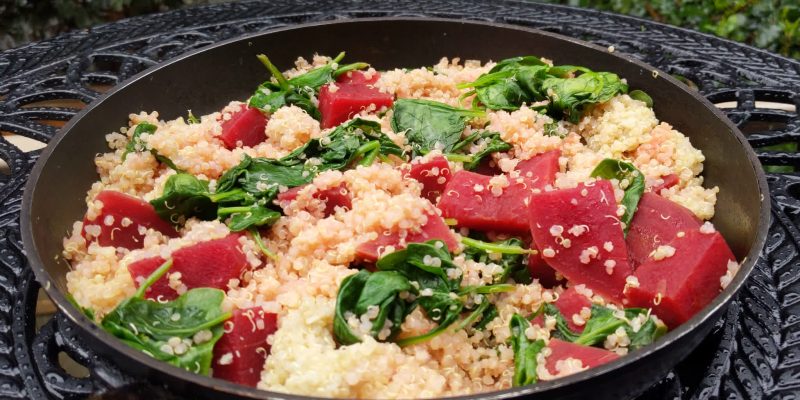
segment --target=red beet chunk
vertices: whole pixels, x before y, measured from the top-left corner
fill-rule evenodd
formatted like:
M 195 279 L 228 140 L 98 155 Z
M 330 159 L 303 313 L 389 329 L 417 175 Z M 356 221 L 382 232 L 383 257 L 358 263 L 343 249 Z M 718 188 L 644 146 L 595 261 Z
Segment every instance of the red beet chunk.
M 332 215 L 337 207 L 347 208 L 348 210 L 352 208 L 352 204 L 349 190 L 345 184 L 342 183 L 339 185 L 319 191 L 313 194 L 313 197 L 322 201 L 325 202 L 325 207 L 324 214 L 326 217 Z
M 178 272 L 182 273 L 180 280 L 188 289 L 203 287 L 225 289 L 230 279 L 239 278 L 248 266 L 246 257 L 240 248 L 238 240 L 240 235 L 232 234 L 223 238 L 202 242 L 176 250 L 172 253 L 173 265 L 167 273 L 146 290 L 146 297 L 152 299 L 160 298 L 169 300 L 178 297 L 177 291 L 169 286 L 168 275 Z M 166 261 L 160 257 L 154 257 L 135 262 L 129 265 L 128 269 L 137 286 L 161 265 Z
M 527 160 L 520 161 L 517 165 L 516 170 L 520 171 L 520 175 L 530 182 L 536 188 L 543 188 L 548 184 L 552 185 L 555 180 L 555 175 L 560 171 L 559 160 L 561 154 L 559 150 L 552 150 L 535 156 Z
M 337 186 L 315 191 L 312 195 L 313 198 L 321 200 L 325 203 L 325 208 L 324 213 L 325 217 L 332 215 L 335 211 L 336 207 L 341 207 L 349 209 L 353 207 L 349 191 L 345 184 L 342 183 Z M 295 187 L 277 195 L 278 202 L 284 207 L 290 202 L 294 201 L 297 197 L 299 193 L 306 185 Z
M 644 193 L 639 203 L 626 238 L 629 256 L 634 268 L 646 262 L 651 252 L 661 245 L 666 244 L 674 239 L 678 232 L 699 229 L 700 221 L 691 211 L 680 205 L 653 193 Z
M 668 244 L 675 249 L 674 255 L 660 260 L 651 259 L 639 267 L 635 274 L 639 282 L 639 288 L 629 287 L 626 292 L 630 306 L 652 308 L 654 313 L 664 321 L 668 327 L 674 328 L 687 320 L 709 303 L 720 291 L 720 277 L 726 273 L 728 262 L 736 259 L 722 236 L 717 232 L 707 234 L 701 233 L 698 229 L 689 231 L 682 237 L 677 237 Z
M 140 233 L 140 227 L 156 230 L 170 237 L 176 237 L 178 233 L 173 226 L 159 217 L 151 204 L 135 197 L 119 192 L 107 190 L 98 193 L 95 199 L 103 203 L 102 209 L 95 219 L 84 218 L 82 236 L 88 241 L 96 240 L 101 246 L 123 247 L 132 250 L 142 248 L 143 244 L 144 234 Z M 97 234 L 95 226 L 100 228 L 99 235 L 95 236 Z
M 243 106 L 241 110 L 232 114 L 230 119 L 222 122 L 222 132 L 219 137 L 227 149 L 232 149 L 244 146 L 252 147 L 266 140 L 265 130 L 267 123 L 267 118 L 259 109 Z
M 451 176 L 450 167 L 448 162 L 444 156 L 437 156 L 427 162 L 412 165 L 410 170 L 407 175 L 421 183 L 423 187 L 421 196 L 435 204 L 438 197 L 442 194 L 447 183 Z
M 668 189 L 674 186 L 679 183 L 679 177 L 675 174 L 669 174 L 661 177 L 663 183 L 654 186 L 650 189 L 654 193 L 659 194 L 662 189 Z
M 546 359 L 546 367 L 549 372 L 554 375 L 558 373 L 556 366 L 557 362 L 563 360 L 570 358 L 580 360 L 583 366 L 591 368 L 613 361 L 619 357 L 616 353 L 599 348 L 572 343 L 552 338 L 548 345 L 552 353 Z
M 336 82 L 342 84 L 350 84 L 369 85 L 373 85 L 377 82 L 380 77 L 380 73 L 377 72 L 373 73 L 368 79 L 363 71 L 351 71 L 340 75 L 337 77 Z
M 466 227 L 471 229 L 500 231 L 508 233 L 520 233 L 527 232 L 529 228 L 526 216 L 529 201 L 535 189 L 541 190 L 547 185 L 553 183 L 558 169 L 558 150 L 539 155 L 518 165 L 521 177 L 517 178 L 508 177 L 510 185 L 504 188 L 499 196 L 495 196 L 490 185 L 491 177 L 467 171 L 460 171 L 454 174 L 446 186 L 438 204 L 444 217 L 455 219 L 459 227 Z
M 427 222 L 421 227 L 419 231 L 409 231 L 405 239 L 405 243 L 419 243 L 437 239 L 443 241 L 451 251 L 458 246 L 458 242 L 456 238 L 449 228 L 444 222 L 442 218 L 434 214 L 429 214 Z M 386 246 L 394 246 L 397 251 L 404 248 L 398 233 L 394 233 L 390 235 L 381 235 L 374 241 L 363 243 L 356 248 L 356 253 L 358 257 L 367 262 L 372 262 L 377 260 Z
M 573 319 L 573 315 L 580 315 L 582 309 L 585 308 L 591 309 L 592 304 L 591 300 L 582 294 L 578 293 L 573 286 L 562 292 L 554 304 L 564 317 L 570 329 L 574 332 L 582 333 L 585 325 L 576 325 Z M 544 317 L 540 315 L 535 318 L 532 323 L 544 326 Z
M 263 366 L 271 347 L 267 342 L 267 338 L 277 330 L 277 315 L 272 313 L 266 313 L 259 307 L 242 310 L 240 309 L 235 310 L 231 318 L 224 325 L 226 331 L 215 345 L 213 352 L 213 359 L 212 368 L 214 377 L 240 384 L 255 387 L 259 381 Z
M 330 91 L 330 85 L 324 85 L 320 90 L 318 98 L 319 100 L 319 109 L 322 116 L 321 125 L 323 129 L 334 127 L 350 119 L 356 114 L 372 105 L 377 109 L 384 107 L 390 108 L 393 103 L 393 95 L 383 92 L 368 84 L 356 83 L 354 78 L 352 83 L 342 83 L 336 84 L 337 89 L 334 91 Z
M 627 251 L 620 223 L 616 215 L 617 207 L 612 186 L 608 180 L 598 180 L 591 186 L 582 185 L 573 189 L 556 190 L 533 195 L 530 200 L 530 227 L 535 244 L 548 264 L 574 284 L 584 284 L 595 292 L 613 301 L 620 301 L 627 276 L 631 275 L 632 271 L 627 258 Z

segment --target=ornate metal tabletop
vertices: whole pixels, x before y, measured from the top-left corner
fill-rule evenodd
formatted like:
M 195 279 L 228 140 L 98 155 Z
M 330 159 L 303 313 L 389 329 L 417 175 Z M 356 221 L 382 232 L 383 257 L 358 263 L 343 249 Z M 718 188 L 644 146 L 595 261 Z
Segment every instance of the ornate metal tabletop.
M 464 0 L 414 1 L 314 1 L 293 0 L 272 4 L 249 2 L 198 7 L 120 21 L 0 53 L 0 159 L 8 165 L 0 169 L 0 319 L 0 398 L 79 398 L 111 390 L 136 398 L 151 390 L 150 397 L 169 397 L 167 393 L 144 386 L 124 386 L 132 382 L 118 367 L 103 360 L 86 347 L 68 321 L 58 314 L 36 332 L 34 321 L 38 287 L 27 265 L 19 236 L 19 213 L 24 183 L 40 151 L 22 151 L 20 147 L 47 143 L 62 124 L 109 88 L 143 69 L 191 50 L 243 34 L 306 22 L 385 16 L 428 16 L 493 21 L 537 28 L 616 48 L 678 77 L 724 109 L 730 119 L 746 133 L 764 165 L 783 166 L 787 172 L 800 168 L 800 153 L 766 150 L 766 146 L 797 142 L 800 138 L 800 63 L 761 50 L 692 31 L 629 17 L 568 7 L 513 1 L 481 3 Z M 730 398 L 796 398 L 800 392 L 800 229 L 800 177 L 793 172 L 768 174 L 774 208 L 769 240 L 746 287 L 699 349 L 644 396 L 648 398 L 703 399 Z M 79 378 L 66 373 L 56 360 L 62 351 L 91 370 L 90 377 Z

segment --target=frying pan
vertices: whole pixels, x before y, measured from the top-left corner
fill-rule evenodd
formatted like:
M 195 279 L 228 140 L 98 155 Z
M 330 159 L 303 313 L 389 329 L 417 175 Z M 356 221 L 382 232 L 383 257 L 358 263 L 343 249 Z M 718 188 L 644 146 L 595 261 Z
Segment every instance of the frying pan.
M 93 160 L 95 154 L 108 151 L 104 135 L 124 125 L 130 112 L 158 110 L 162 119 L 172 119 L 185 114 L 188 108 L 198 115 L 216 111 L 232 99 L 246 99 L 268 75 L 254 55 L 264 52 L 279 66 L 288 68 L 296 57 L 347 51 L 347 60 L 369 61 L 376 69 L 432 65 L 444 56 L 485 60 L 532 54 L 553 59 L 559 64 L 583 65 L 595 70 L 612 71 L 627 79 L 631 88 L 642 89 L 652 96 L 657 117 L 684 133 L 706 156 L 704 174 L 706 187 L 720 186 L 714 223 L 743 265 L 729 286 L 697 315 L 649 346 L 611 363 L 554 381 L 462 398 L 507 398 L 535 395 L 541 398 L 573 398 L 616 399 L 633 397 L 666 375 L 670 368 L 691 352 L 708 333 L 750 273 L 764 243 L 769 221 L 769 196 L 764 174 L 756 157 L 737 128 L 708 101 L 667 74 L 629 57 L 571 38 L 527 28 L 492 23 L 426 18 L 379 18 L 308 24 L 242 37 L 195 51 L 154 67 L 122 83 L 83 110 L 55 136 L 34 167 L 25 190 L 21 217 L 24 247 L 35 275 L 59 309 L 83 331 L 86 338 L 100 353 L 126 368 L 126 372 L 145 380 L 165 385 L 171 391 L 203 398 L 302 398 L 298 396 L 257 390 L 194 374 L 158 361 L 123 344 L 91 322 L 66 299 L 66 276 L 69 266 L 60 256 L 63 239 L 74 221 L 82 218 L 86 208 L 84 197 L 91 184 L 98 179 Z

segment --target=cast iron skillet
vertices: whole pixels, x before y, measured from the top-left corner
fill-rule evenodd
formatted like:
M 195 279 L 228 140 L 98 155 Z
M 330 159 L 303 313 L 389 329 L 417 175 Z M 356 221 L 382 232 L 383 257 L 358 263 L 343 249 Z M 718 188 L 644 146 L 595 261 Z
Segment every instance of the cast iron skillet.
M 308 24 L 234 39 L 196 51 L 152 68 L 124 82 L 83 110 L 56 135 L 36 163 L 25 191 L 22 215 L 22 231 L 25 249 L 36 277 L 59 309 L 78 325 L 99 352 L 126 367 L 126 372 L 150 381 L 163 383 L 172 391 L 208 398 L 261 398 L 266 397 L 301 398 L 297 396 L 256 390 L 193 374 L 153 359 L 123 344 L 96 326 L 67 301 L 65 274 L 69 267 L 60 257 L 63 239 L 73 223 L 85 213 L 85 193 L 98 178 L 93 162 L 95 154 L 108 151 L 104 135 L 126 124 L 129 112 L 158 110 L 163 120 L 185 115 L 188 108 L 198 115 L 216 111 L 232 99 L 245 99 L 269 75 L 254 56 L 264 51 L 279 67 L 288 68 L 298 55 L 347 53 L 346 61 L 368 61 L 378 69 L 432 65 L 443 56 L 485 60 L 532 54 L 556 60 L 558 64 L 583 65 L 595 70 L 615 72 L 627 79 L 631 87 L 644 90 L 652 96 L 658 118 L 668 122 L 687 135 L 706 156 L 704 177 L 707 187 L 720 186 L 714 224 L 725 237 L 739 260 L 745 259 L 742 268 L 729 287 L 696 316 L 651 345 L 608 364 L 562 379 L 531 386 L 483 394 L 482 398 L 505 398 L 536 394 L 544 398 L 576 398 L 615 399 L 633 397 L 664 376 L 670 368 L 694 349 L 704 338 L 750 273 L 765 241 L 769 219 L 768 189 L 760 164 L 741 133 L 712 104 L 665 73 L 633 59 L 581 41 L 532 29 L 505 25 L 441 19 L 383 18 Z

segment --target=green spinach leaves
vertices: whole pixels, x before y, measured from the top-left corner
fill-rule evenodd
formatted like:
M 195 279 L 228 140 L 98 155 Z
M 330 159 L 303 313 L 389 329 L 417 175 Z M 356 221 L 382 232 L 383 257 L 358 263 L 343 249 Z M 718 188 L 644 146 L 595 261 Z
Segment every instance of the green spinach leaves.
M 470 83 L 459 85 L 460 88 L 473 88 L 463 96 L 475 95 L 482 107 L 494 110 L 517 110 L 525 103 L 530 104 L 546 100 L 546 104 L 535 107 L 538 111 L 544 111 L 555 119 L 565 118 L 574 123 L 578 121 L 585 106 L 604 102 L 621 93 L 627 93 L 628 87 L 616 74 L 605 72 L 595 72 L 583 67 L 571 66 L 549 66 L 536 56 L 513 57 L 501 61 L 487 73 Z
M 101 327 L 130 346 L 144 352 L 152 357 L 196 373 L 208 375 L 213 355 L 213 347 L 223 333 L 222 323 L 230 317 L 230 313 L 223 312 L 221 306 L 225 293 L 219 289 L 203 288 L 191 289 L 174 300 L 163 303 L 144 299 L 144 294 L 146 289 L 167 272 L 172 264 L 172 260 L 168 260 L 148 277 L 131 298 L 125 300 L 102 319 Z
M 434 149 L 438 149 L 445 153 L 451 152 L 459 141 L 464 130 L 468 119 L 484 115 L 483 111 L 461 109 L 442 103 L 428 100 L 416 99 L 399 99 L 394 102 L 391 124 L 393 130 L 399 133 L 404 131 L 415 155 L 423 155 Z
M 628 348 L 634 350 L 650 344 L 666 332 L 666 326 L 650 317 L 648 310 L 640 308 L 629 308 L 619 311 L 606 307 L 593 305 L 591 309 L 591 315 L 580 334 L 571 331 L 564 317 L 556 307 L 548 303 L 543 306 L 544 314 L 556 318 L 556 329 L 553 333 L 553 336 L 563 340 L 589 346 L 602 344 L 608 336 L 615 333 L 620 327 L 624 329 L 630 341 Z
M 462 287 L 460 274 L 455 272 L 452 256 L 443 242 L 435 240 L 424 243 L 410 243 L 406 249 L 385 255 L 376 264 L 377 271 L 371 273 L 364 270 L 345 279 L 338 292 L 334 322 L 334 335 L 338 343 L 344 345 L 360 342 L 360 335 L 368 334 L 382 341 L 392 340 L 401 346 L 416 344 L 430 339 L 443 332 L 461 318 L 462 311 L 471 313 L 457 326 L 461 329 L 471 326 L 475 329 L 480 329 L 497 316 L 497 310 L 488 302 L 487 295 L 512 290 L 510 285 L 492 285 L 473 287 Z M 394 340 L 405 317 L 417 307 L 421 307 L 429 319 L 438 324 L 435 328 L 421 335 Z M 471 295 L 480 295 L 483 300 L 480 304 L 467 305 L 467 297 Z M 368 332 L 357 333 L 362 323 L 369 324 Z
M 645 184 L 644 175 L 633 164 L 613 159 L 604 159 L 595 167 L 590 176 L 608 179 L 617 179 L 624 188 L 624 195 L 621 203 L 625 208 L 625 212 L 619 220 L 624 223 L 623 228 L 624 233 L 627 234 L 629 227 L 637 208 L 640 199 L 645 189 Z
M 511 342 L 514 355 L 514 374 L 512 380 L 512 385 L 516 387 L 532 384 L 538 382 L 538 376 L 537 372 L 538 362 L 537 358 L 539 354 L 545 346 L 544 340 L 540 339 L 532 341 L 526 336 L 525 332 L 530 325 L 529 321 L 518 314 L 514 314 L 511 319 L 509 325 L 511 332 Z
M 331 82 L 338 76 L 349 71 L 366 68 L 368 64 L 361 62 L 339 66 L 339 62 L 344 58 L 346 53 L 342 52 L 325 65 L 290 79 L 286 79 L 280 71 L 269 59 L 266 55 L 260 53 L 257 57 L 270 72 L 274 80 L 268 80 L 260 85 L 248 101 L 249 106 L 270 112 L 274 112 L 281 107 L 288 105 L 294 105 L 304 110 L 315 119 L 319 120 L 321 116 L 316 104 L 316 96 L 321 86 Z
M 240 163 L 223 174 L 217 183 L 216 191 L 212 193 L 209 189 L 208 182 L 199 179 L 190 174 L 181 173 L 168 177 L 162 195 L 151 202 L 159 216 L 176 224 L 182 224 L 187 218 L 196 217 L 205 220 L 230 217 L 228 225 L 231 230 L 240 231 L 254 227 L 271 225 L 281 216 L 280 212 L 270 208 L 281 188 L 290 188 L 307 184 L 322 171 L 333 169 L 344 169 L 356 163 L 373 162 L 377 156 L 403 155 L 402 149 L 382 133 L 378 122 L 354 119 L 339 126 L 326 136 L 312 140 L 281 159 L 253 158 L 245 155 Z
M 156 132 L 158 126 L 145 122 L 137 124 L 132 136 L 126 146 L 122 156 L 122 161 L 126 160 L 128 154 L 135 152 L 142 152 L 146 151 L 148 146 L 144 139 L 145 136 L 150 135 Z M 172 169 L 180 172 L 180 169 L 169 158 L 158 153 L 155 149 L 151 149 L 150 152 L 157 160 Z

